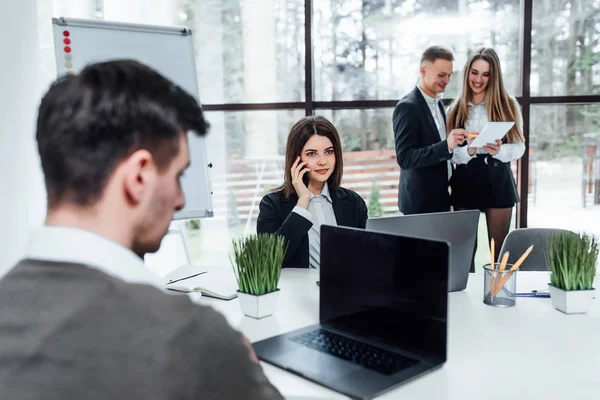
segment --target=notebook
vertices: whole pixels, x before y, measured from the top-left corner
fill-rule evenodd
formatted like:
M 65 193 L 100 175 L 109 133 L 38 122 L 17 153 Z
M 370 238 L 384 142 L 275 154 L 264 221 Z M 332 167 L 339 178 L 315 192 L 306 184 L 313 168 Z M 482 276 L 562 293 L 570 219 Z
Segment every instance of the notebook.
M 204 296 L 225 300 L 230 300 L 237 297 L 237 293 L 238 285 L 231 265 L 205 266 L 186 265 L 181 267 L 164 277 L 163 280 L 166 289 L 170 291 L 186 293 L 199 292 Z

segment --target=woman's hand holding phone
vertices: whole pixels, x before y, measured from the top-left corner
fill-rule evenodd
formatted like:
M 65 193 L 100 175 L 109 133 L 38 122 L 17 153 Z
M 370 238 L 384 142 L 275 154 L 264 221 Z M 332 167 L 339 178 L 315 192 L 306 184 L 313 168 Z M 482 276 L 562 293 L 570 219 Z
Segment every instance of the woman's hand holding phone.
M 304 174 L 311 170 L 303 167 L 306 165 L 306 162 L 302 162 L 298 156 L 292 167 L 291 171 L 291 177 L 293 186 L 297 194 L 299 199 L 297 205 L 302 207 L 308 209 L 309 204 L 310 200 L 310 193 L 306 184 L 304 183 L 303 178 Z

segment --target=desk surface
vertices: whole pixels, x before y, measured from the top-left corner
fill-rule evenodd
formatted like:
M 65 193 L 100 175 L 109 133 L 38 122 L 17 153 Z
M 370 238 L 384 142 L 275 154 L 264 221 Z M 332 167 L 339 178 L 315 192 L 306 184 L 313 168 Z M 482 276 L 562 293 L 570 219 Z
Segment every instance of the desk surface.
M 448 325 L 448 360 L 443 368 L 402 386 L 384 395 L 380 399 L 433 399 L 437 400 L 482 399 L 600 399 L 600 292 L 597 295 L 588 314 L 566 315 L 553 308 L 549 298 L 518 298 L 516 306 L 511 308 L 496 308 L 482 304 L 483 274 L 471 274 L 466 291 L 449 293 Z M 232 326 L 240 330 L 253 342 L 318 322 L 319 289 L 317 285 L 319 270 L 283 269 L 280 285 L 281 291 L 275 314 L 259 321 L 242 315 L 237 298 L 227 302 L 203 297 L 199 302 L 212 306 L 224 314 Z M 308 399 L 337 399 L 346 397 L 266 363 L 262 363 L 266 375 L 286 397 Z M 523 272 L 517 278 L 518 291 L 526 289 L 545 289 L 547 273 Z

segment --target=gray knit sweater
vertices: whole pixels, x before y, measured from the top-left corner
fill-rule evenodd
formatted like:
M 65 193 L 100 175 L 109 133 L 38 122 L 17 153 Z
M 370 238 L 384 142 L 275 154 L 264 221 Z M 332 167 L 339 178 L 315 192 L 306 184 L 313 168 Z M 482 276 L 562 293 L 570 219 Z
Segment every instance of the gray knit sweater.
M 251 362 L 239 334 L 228 325 L 224 317 L 211 308 L 193 304 L 186 296 L 170 296 L 151 286 L 126 283 L 83 265 L 23 260 L 0 281 L 0 400 L 90 399 L 283 399 L 278 391 L 268 382 L 260 366 Z

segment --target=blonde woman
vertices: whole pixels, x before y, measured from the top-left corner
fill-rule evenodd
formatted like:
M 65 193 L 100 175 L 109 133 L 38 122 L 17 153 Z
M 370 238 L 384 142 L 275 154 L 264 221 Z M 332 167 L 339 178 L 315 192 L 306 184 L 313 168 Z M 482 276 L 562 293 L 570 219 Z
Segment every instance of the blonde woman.
M 473 54 L 466 63 L 464 70 L 462 94 L 450 105 L 447 122 L 447 129 L 463 128 L 470 133 L 479 133 L 488 121 L 508 121 L 516 123 L 501 141 L 478 148 L 470 148 L 465 145 L 454 150 L 452 161 L 456 166 L 451 182 L 452 193 L 451 200 L 454 210 L 477 209 L 486 214 L 489 239 L 493 238 L 495 242 L 495 259 L 498 259 L 498 253 L 509 230 L 513 207 L 520 200 L 510 165 L 511 161 L 521 158 L 525 150 L 521 111 L 518 103 L 514 97 L 508 95 L 504 86 L 499 58 L 492 48 L 482 48 Z M 469 145 L 475 137 L 468 139 Z

